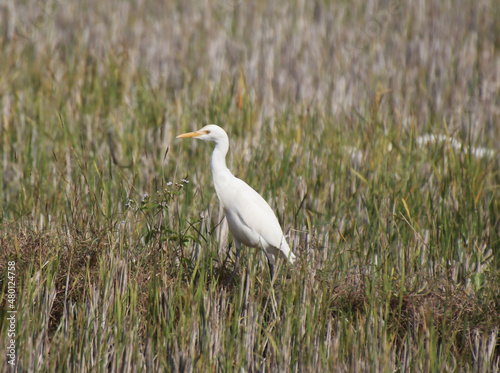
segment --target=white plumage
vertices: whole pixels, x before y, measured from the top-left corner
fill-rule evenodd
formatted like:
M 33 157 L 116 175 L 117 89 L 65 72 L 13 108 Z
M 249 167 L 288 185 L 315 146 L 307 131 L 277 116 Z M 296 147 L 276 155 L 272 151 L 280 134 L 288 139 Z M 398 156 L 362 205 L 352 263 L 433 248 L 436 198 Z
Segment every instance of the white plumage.
M 225 158 L 229 148 L 228 136 L 224 130 L 218 126 L 210 124 L 197 131 L 178 135 L 177 138 L 196 138 L 202 140 L 215 142 L 215 146 L 211 160 L 211 165 L 215 189 L 226 216 L 230 230 L 234 238 L 237 249 L 237 260 L 239 260 L 239 254 L 240 244 L 250 247 L 262 247 L 267 257 L 271 272 L 271 278 L 273 274 L 273 269 L 278 255 L 283 255 L 292 265 L 296 258 L 285 239 L 280 225 L 273 211 L 267 202 L 252 188 L 248 184 L 234 176 L 226 166 Z

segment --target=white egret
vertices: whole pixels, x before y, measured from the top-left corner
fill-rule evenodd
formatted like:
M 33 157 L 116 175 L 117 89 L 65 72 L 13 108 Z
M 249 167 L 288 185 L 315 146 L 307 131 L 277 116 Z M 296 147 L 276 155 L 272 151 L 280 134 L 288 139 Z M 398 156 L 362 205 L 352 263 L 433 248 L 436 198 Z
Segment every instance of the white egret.
M 252 188 L 248 184 L 234 176 L 227 167 L 225 158 L 229 148 L 229 141 L 226 132 L 219 126 L 212 124 L 204 127 L 198 131 L 181 134 L 176 138 L 194 138 L 202 140 L 215 142 L 215 147 L 211 159 L 211 166 L 215 190 L 222 206 L 237 249 L 235 268 L 228 282 L 230 282 L 238 266 L 241 244 L 255 248 L 261 246 L 267 258 L 272 279 L 274 275 L 274 265 L 279 255 L 284 256 L 292 265 L 296 258 L 286 241 L 279 223 L 273 211 L 267 202 Z

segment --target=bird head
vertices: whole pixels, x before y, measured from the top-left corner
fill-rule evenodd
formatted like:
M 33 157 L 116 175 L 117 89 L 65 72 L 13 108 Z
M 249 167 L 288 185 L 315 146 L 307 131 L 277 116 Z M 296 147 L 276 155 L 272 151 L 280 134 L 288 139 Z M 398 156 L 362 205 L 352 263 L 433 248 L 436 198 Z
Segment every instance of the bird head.
M 211 124 L 204 127 L 197 131 L 181 134 L 175 138 L 194 138 L 199 139 L 205 141 L 212 141 L 216 143 L 223 142 L 224 140 L 228 143 L 228 138 L 226 132 L 220 127 L 214 124 Z

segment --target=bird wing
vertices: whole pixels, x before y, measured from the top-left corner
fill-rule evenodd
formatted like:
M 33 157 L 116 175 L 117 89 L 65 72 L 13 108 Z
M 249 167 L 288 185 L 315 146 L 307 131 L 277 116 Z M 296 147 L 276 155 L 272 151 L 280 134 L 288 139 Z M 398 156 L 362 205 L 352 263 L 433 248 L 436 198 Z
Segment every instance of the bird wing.
M 280 248 L 283 238 L 283 232 L 274 212 L 266 201 L 252 188 L 246 183 L 240 179 L 234 177 L 228 188 L 225 188 L 225 192 L 222 197 L 219 195 L 225 211 L 228 218 L 233 219 L 237 218 L 244 227 L 247 232 L 251 231 L 255 235 L 260 237 L 259 241 L 263 246 L 267 244 L 276 248 Z

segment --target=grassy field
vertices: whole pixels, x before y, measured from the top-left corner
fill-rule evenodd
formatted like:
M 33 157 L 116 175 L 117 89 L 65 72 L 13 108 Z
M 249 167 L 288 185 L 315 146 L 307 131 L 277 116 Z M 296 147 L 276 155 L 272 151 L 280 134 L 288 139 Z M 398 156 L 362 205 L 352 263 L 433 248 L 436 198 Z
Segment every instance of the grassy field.
M 493 0 L 471 1 L 269 1 L 217 0 L 209 1 L 111 0 L 68 2 L 56 0 L 5 0 L 0 5 L 0 252 L 0 366 L 2 371 L 126 371 L 364 371 L 377 372 L 500 371 L 500 2 Z M 262 250 L 244 249 L 241 267 L 228 289 L 223 284 L 234 268 L 234 245 L 214 190 L 208 162 L 213 144 L 175 139 L 178 134 L 200 128 L 209 122 L 225 127 L 230 139 L 228 167 L 265 197 L 277 215 L 299 260 L 293 267 L 281 262 L 274 285 L 271 281 Z M 8 354 L 14 344 L 15 358 Z

